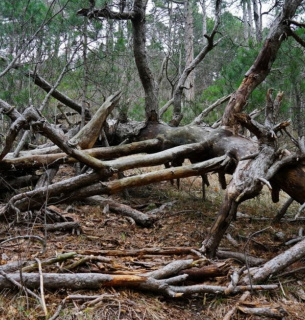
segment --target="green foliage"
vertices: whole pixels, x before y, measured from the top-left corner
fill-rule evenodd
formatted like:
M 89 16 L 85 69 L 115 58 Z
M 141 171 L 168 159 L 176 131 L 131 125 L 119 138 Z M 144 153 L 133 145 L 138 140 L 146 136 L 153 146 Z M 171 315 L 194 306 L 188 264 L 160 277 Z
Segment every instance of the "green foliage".
M 76 0 L 72 1 L 56 0 L 51 8 L 50 3 L 44 0 L 21 1 L 17 0 L 2 0 L 0 4 L 0 35 L 1 53 L 9 57 L 15 56 L 27 40 L 31 38 L 41 25 L 54 15 L 52 19 L 41 30 L 24 50 L 20 60 L 24 65 L 22 70 L 12 71 L 3 78 L 0 84 L 0 97 L 15 105 L 25 106 L 31 97 L 38 106 L 45 96 L 45 92 L 31 84 L 21 71 L 27 69 L 36 70 L 52 84 L 55 83 L 62 69 L 71 56 L 73 50 L 79 49 L 70 67 L 58 88 L 77 101 L 81 100 L 84 80 L 83 35 L 86 18 L 76 15 L 77 10 L 89 6 L 89 1 Z M 88 21 L 87 35 L 88 41 L 86 69 L 87 75 L 87 100 L 93 110 L 100 106 L 106 97 L 119 89 L 123 91 L 124 100 L 122 106 L 129 105 L 129 117 L 139 120 L 145 119 L 145 107 L 143 90 L 134 61 L 132 43 L 132 27 L 130 21 L 92 20 Z M 224 1 L 219 32 L 215 39 L 222 38 L 221 42 L 206 57 L 196 69 L 196 100 L 184 108 L 184 123 L 190 121 L 206 107 L 218 99 L 237 89 L 261 48 L 261 44 L 255 44 L 251 39 L 248 44 L 244 41 L 243 24 L 233 13 Z M 161 64 L 165 56 L 169 56 L 167 67 L 160 85 L 159 98 L 161 106 L 168 100 L 184 66 L 184 5 L 162 0 L 154 0 L 147 13 L 147 50 L 150 67 L 156 79 L 160 72 Z M 294 93 L 296 86 L 302 96 L 305 89 L 303 48 L 292 39 L 288 39 L 283 44 L 269 76 L 252 94 L 248 102 L 247 111 L 264 106 L 266 90 L 271 87 L 277 90 L 285 90 L 285 98 L 282 105 L 282 113 L 293 114 L 291 107 L 295 107 Z M 194 35 L 194 55 L 198 54 L 203 49 L 202 12 L 198 2 L 193 1 Z M 207 29 L 210 33 L 214 25 L 213 14 L 208 9 Z M 97 0 L 94 7 L 101 8 L 107 4 L 111 7 L 114 3 L 104 0 Z M 172 108 L 168 109 L 163 118 L 166 122 L 171 118 Z M 304 38 L 304 29 L 295 31 L 299 37 Z M 219 111 L 210 117 L 213 122 L 219 115 Z M 50 108 L 58 102 L 50 100 Z M 6 63 L 0 62 L 1 71 Z M 269 33 L 267 27 L 263 34 Z

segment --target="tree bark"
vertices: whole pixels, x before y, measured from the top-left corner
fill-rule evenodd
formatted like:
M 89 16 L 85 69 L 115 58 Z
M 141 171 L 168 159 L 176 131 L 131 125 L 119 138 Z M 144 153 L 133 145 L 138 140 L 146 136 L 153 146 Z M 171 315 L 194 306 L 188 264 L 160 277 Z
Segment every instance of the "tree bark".
M 157 84 L 149 67 L 147 56 L 145 43 L 146 41 L 146 29 L 145 20 L 146 0 L 135 0 L 134 5 L 134 18 L 130 21 L 132 21 L 133 31 L 133 44 L 134 56 L 141 82 L 145 92 L 145 103 L 146 121 L 159 121 L 159 108 L 158 103 L 159 101 Z
M 185 64 L 186 68 L 191 64 L 194 58 L 194 47 L 193 43 L 194 39 L 193 13 L 193 5 L 192 0 L 185 0 L 184 3 L 185 11 L 184 16 L 185 14 L 185 42 L 184 40 L 185 46 Z M 195 97 L 195 75 L 194 71 L 190 72 L 185 82 L 185 88 L 186 86 L 185 94 L 185 98 L 186 102 L 192 102 Z

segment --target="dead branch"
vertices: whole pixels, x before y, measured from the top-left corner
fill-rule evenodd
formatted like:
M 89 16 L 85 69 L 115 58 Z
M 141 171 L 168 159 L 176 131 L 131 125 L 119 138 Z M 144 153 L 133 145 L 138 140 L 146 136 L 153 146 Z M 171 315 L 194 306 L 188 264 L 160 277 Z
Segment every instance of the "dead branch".
M 224 316 L 223 320 L 230 320 L 233 315 L 234 317 L 235 312 L 237 311 L 238 305 L 242 302 L 243 302 L 248 299 L 249 296 L 250 298 L 250 293 L 249 291 L 245 291 L 239 299 L 236 305 Z
M 282 43 L 286 38 L 289 33 L 290 29 L 289 25 L 287 24 L 287 20 L 292 19 L 301 1 L 297 0 L 298 1 L 290 1 L 289 6 L 283 6 L 282 12 L 274 20 L 270 28 L 269 33 L 266 38 L 263 46 L 255 61 L 246 74 L 241 84 L 235 93 L 233 93 L 223 115 L 222 120 L 222 125 L 233 127 L 236 122 L 235 115 L 241 112 L 247 102 L 248 98 L 252 92 L 267 76 L 270 72 L 271 68 Z
M 180 297 L 185 294 L 189 295 L 197 293 L 203 293 L 224 294 L 227 287 L 223 286 L 204 285 L 182 286 L 175 286 L 171 284 L 183 281 L 187 278 L 187 275 L 183 275 L 167 279 L 158 280 L 150 276 L 120 275 L 113 275 L 89 273 L 77 273 L 73 274 L 44 273 L 44 288 L 50 290 L 55 290 L 59 288 L 68 288 L 72 290 L 93 289 L 98 289 L 102 287 L 126 287 L 153 292 L 155 292 L 173 297 Z M 28 288 L 32 289 L 39 288 L 40 284 L 40 278 L 38 273 L 26 273 L 22 275 L 22 280 L 26 283 Z M 0 288 L 14 288 L 15 284 L 13 284 L 3 276 L 0 279 Z M 254 290 L 272 290 L 277 288 L 277 285 L 255 285 L 251 287 Z M 250 290 L 250 286 L 237 286 L 234 291 L 233 294 Z M 15 273 L 8 275 L 12 281 L 20 282 L 20 275 Z
M 199 282 L 207 279 L 212 278 L 223 276 L 227 274 L 230 267 L 227 263 L 223 262 L 220 263 L 215 263 L 199 268 L 197 268 L 185 269 L 178 273 L 181 274 L 187 274 L 188 276 L 187 281 L 194 281 Z
M 50 148 L 46 148 L 44 149 L 38 149 L 31 151 L 23 151 L 18 158 L 14 158 L 12 153 L 8 153 L 5 158 L 1 162 L 1 171 L 13 168 L 13 167 L 17 169 L 21 168 L 25 169 L 30 168 L 35 168 L 52 166 L 70 162 L 72 164 L 78 162 L 75 158 L 67 156 L 67 153 L 50 153 Z M 108 147 L 81 150 L 87 154 L 98 159 L 108 159 L 115 158 L 142 152 L 152 152 L 161 148 L 162 143 L 162 139 L 153 139 L 149 140 L 137 142 L 123 145 Z
M 67 252 L 69 253 L 64 253 L 57 256 L 53 258 L 47 259 L 48 260 L 41 261 L 41 265 L 44 266 L 51 265 L 60 262 L 66 261 L 66 260 L 74 258 L 77 254 L 78 253 L 73 252 Z M 22 268 L 21 271 L 24 272 L 30 272 L 36 270 L 38 266 L 37 262 L 35 262 L 31 264 Z
M 143 213 L 138 210 L 134 209 L 127 205 L 121 204 L 111 199 L 104 198 L 100 196 L 95 196 L 90 198 L 90 201 L 93 197 L 93 201 L 105 206 L 107 205 L 109 206 L 109 210 L 124 216 L 131 217 L 137 224 L 145 227 L 149 227 L 153 225 L 153 224 L 157 219 L 156 215 L 150 214 L 148 215 Z
M 246 259 L 247 261 L 247 263 L 251 266 L 255 266 L 260 265 L 266 262 L 266 260 L 261 258 L 254 257 L 250 255 L 247 255 L 247 257 L 244 253 L 227 251 L 219 250 L 218 250 L 216 254 L 218 258 L 227 259 L 227 258 L 231 258 L 235 259 L 244 263 L 246 263 Z
M 250 268 L 250 273 L 252 273 L 251 278 L 252 283 L 259 283 L 265 280 L 275 274 L 279 273 L 293 263 L 301 259 L 305 256 L 305 240 L 298 243 L 291 248 L 285 251 L 267 262 L 261 267 L 252 271 Z M 242 281 L 249 284 L 250 280 L 247 274 Z
M 107 98 L 105 102 L 102 105 L 97 111 L 92 118 L 74 137 L 69 140 L 70 143 L 76 145 L 82 149 L 92 148 L 96 141 L 99 136 L 105 121 L 108 116 L 112 111 L 119 101 L 121 97 L 121 92 L 119 91 Z
M 227 95 L 227 96 L 221 98 L 216 101 L 211 105 L 202 111 L 199 116 L 196 117 L 191 123 L 191 125 L 198 125 L 202 124 L 204 117 L 205 117 L 213 110 L 217 107 L 219 106 L 230 99 L 231 95 Z
M 287 312 L 283 309 L 281 307 L 267 306 L 256 307 L 254 304 L 253 307 L 248 307 L 246 303 L 245 306 L 241 305 L 237 305 L 237 309 L 243 313 L 251 315 L 255 315 L 261 317 L 266 317 L 270 318 L 283 319 L 287 314 Z
M 51 224 L 46 224 L 39 226 L 40 225 L 35 225 L 35 227 L 39 227 L 51 232 L 58 231 L 76 230 L 80 231 L 81 229 L 80 223 L 71 221 L 73 222 L 67 221 L 69 222 L 63 222 Z
M 227 165 L 231 158 L 227 156 L 223 156 L 196 164 L 173 168 L 160 170 L 159 171 L 142 174 L 108 182 L 103 182 L 93 183 L 100 179 L 100 175 L 96 173 L 81 175 L 73 179 L 73 184 L 62 181 L 49 186 L 46 188 L 42 188 L 17 195 L 11 198 L 7 206 L 0 214 L 3 216 L 7 212 L 18 214 L 22 211 L 28 210 L 29 208 L 40 207 L 45 200 L 47 194 L 49 198 L 48 204 L 52 204 L 52 196 L 57 203 L 61 202 L 77 200 L 99 194 L 112 194 L 117 193 L 129 187 L 141 186 L 165 180 L 169 180 L 201 174 L 220 169 Z M 127 160 L 124 166 L 129 166 L 134 167 L 135 163 L 145 162 L 144 156 L 137 161 L 131 160 Z M 123 165 L 118 161 L 112 162 L 119 167 Z
M 99 251 L 91 250 L 82 250 L 78 251 L 77 250 L 78 254 L 86 255 L 90 255 L 113 256 L 123 257 L 128 256 L 133 256 L 156 255 L 177 255 L 192 254 L 192 250 L 197 248 L 193 247 L 167 247 L 163 248 L 148 248 L 129 250 L 97 250 Z

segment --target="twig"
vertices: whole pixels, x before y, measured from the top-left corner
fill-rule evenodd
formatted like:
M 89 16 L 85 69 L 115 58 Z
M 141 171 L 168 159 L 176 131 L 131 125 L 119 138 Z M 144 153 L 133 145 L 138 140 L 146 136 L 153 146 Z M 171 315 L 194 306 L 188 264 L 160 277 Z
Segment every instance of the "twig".
M 48 313 L 45 301 L 44 289 L 43 280 L 43 275 L 42 271 L 41 262 L 38 258 L 35 258 L 36 261 L 38 265 L 38 267 L 40 278 L 40 289 L 41 297 L 40 301 L 42 306 L 42 308 L 46 317 L 48 316 Z
M 59 305 L 56 311 L 53 315 L 53 316 L 48 319 L 49 320 L 55 320 L 59 315 L 62 309 L 65 304 L 68 297 L 64 299 L 63 299 Z
M 250 292 L 249 291 L 245 291 L 240 298 L 235 306 L 224 316 L 223 320 L 230 320 L 233 315 L 234 315 L 237 310 L 237 306 L 238 306 L 240 302 L 244 302 L 250 295 Z
M 4 271 L 0 270 L 0 274 L 6 279 L 14 285 L 18 287 L 19 289 L 23 290 L 35 298 L 41 303 L 41 300 L 39 296 L 34 293 L 34 292 L 29 289 L 12 278 L 7 274 Z
M 246 266 L 248 271 L 249 283 L 251 287 L 251 291 L 253 294 L 252 289 L 252 280 L 250 272 L 250 267 L 247 259 L 247 255 L 246 251 L 250 241 L 253 237 L 265 231 L 270 228 L 270 226 L 263 229 L 253 233 L 249 236 L 247 241 L 244 247 L 244 253 Z
M 52 258 L 42 261 L 41 264 L 42 266 L 54 264 L 55 263 L 64 261 L 68 259 L 74 258 L 77 254 L 76 252 L 69 252 L 57 256 L 57 257 Z M 23 268 L 22 267 L 22 272 L 30 272 L 36 269 L 38 265 L 36 264 L 38 263 L 34 263 L 30 265 Z
M 16 240 L 23 239 L 33 239 L 38 240 L 41 244 L 42 242 L 43 250 L 41 253 L 44 253 L 46 249 L 46 243 L 44 239 L 38 236 L 32 235 L 25 235 L 23 236 L 18 236 L 7 239 L 1 242 L 0 244 L 1 248 L 3 243 L 4 245 L 4 243 Z
M 305 201 L 300 207 L 297 214 L 296 214 L 294 218 L 296 219 L 300 216 L 302 212 L 305 208 Z

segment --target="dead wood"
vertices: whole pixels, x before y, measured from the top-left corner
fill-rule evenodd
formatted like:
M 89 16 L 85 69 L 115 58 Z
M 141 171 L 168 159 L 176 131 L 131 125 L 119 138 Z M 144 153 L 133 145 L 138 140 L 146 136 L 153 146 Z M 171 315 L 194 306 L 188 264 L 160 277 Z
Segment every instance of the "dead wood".
M 230 320 L 233 315 L 234 317 L 234 315 L 237 310 L 238 306 L 240 303 L 245 301 L 249 296 L 250 298 L 250 293 L 249 291 L 245 291 L 239 299 L 236 305 L 228 312 L 226 314 L 223 319 L 224 320 Z
M 37 70 L 34 71 L 30 70 L 23 69 L 23 74 L 27 77 L 31 78 L 35 84 L 46 92 L 49 93 L 51 90 L 51 96 L 53 97 L 65 105 L 69 107 L 74 110 L 80 114 L 82 114 L 82 105 L 81 105 L 74 101 L 66 95 L 58 90 L 56 89 L 40 75 L 37 72 Z M 86 107 L 85 109 L 85 114 L 87 119 L 91 118 L 90 112 Z M 6 57 L 2 55 L 1 54 L 0 59 L 6 62 L 10 62 L 10 60 Z M 21 69 L 23 68 L 19 64 L 15 64 L 11 67 L 17 69 Z
M 218 250 L 216 254 L 217 257 L 223 259 L 232 258 L 237 260 L 238 261 L 245 263 L 247 262 L 249 265 L 250 266 L 255 266 L 260 265 L 266 262 L 266 260 L 261 258 L 254 257 L 250 255 L 247 255 L 243 253 L 237 252 L 228 251 Z
M 242 281 L 245 283 L 250 283 L 250 281 L 253 283 L 260 283 L 272 276 L 280 272 L 295 262 L 301 259 L 305 256 L 305 240 L 302 241 L 265 263 L 262 267 L 251 270 L 250 268 L 250 275 L 245 276 Z
M 179 272 L 179 274 L 187 274 L 188 276 L 187 281 L 194 281 L 198 282 L 209 279 L 209 278 L 213 278 L 227 275 L 228 272 L 230 267 L 227 263 L 215 263 L 199 268 L 184 269 L 183 271 Z
M 11 125 L 9 132 L 7 136 L 5 145 L 3 150 L 0 156 L 0 160 L 2 160 L 12 147 L 12 144 L 16 137 L 19 131 L 24 127 L 30 124 L 34 130 L 42 133 L 65 152 L 70 155 L 92 168 L 103 169 L 104 167 L 103 163 L 95 158 L 85 154 L 81 151 L 75 148 L 77 146 L 73 144 L 75 143 L 70 143 L 66 137 L 61 135 L 53 126 L 48 123 L 44 117 L 42 117 L 38 110 L 33 107 L 29 107 L 23 112 L 22 116 L 20 113 L 16 121 Z
M 289 198 L 285 203 L 281 209 L 279 210 L 278 214 L 274 217 L 273 222 L 273 224 L 276 224 L 277 223 L 283 218 L 287 211 L 289 207 L 293 202 L 294 201 L 293 198 Z
M 224 97 L 223 97 L 214 102 L 214 103 L 202 111 L 191 123 L 193 125 L 199 125 L 203 123 L 203 119 L 213 110 L 217 107 L 226 102 L 230 99 L 231 95 L 229 95 Z
M 152 226 L 155 221 L 158 220 L 156 216 L 152 214 L 148 215 L 143 213 L 138 210 L 134 209 L 127 205 L 118 203 L 115 201 L 111 199 L 104 198 L 100 196 L 94 196 L 90 198 L 89 199 L 104 206 L 109 206 L 109 210 L 118 214 L 132 218 L 137 224 L 144 227 L 148 227 Z
M 196 293 L 202 293 L 225 294 L 226 286 L 201 285 L 185 286 L 175 286 L 171 284 L 186 280 L 187 275 L 178 276 L 167 279 L 163 279 L 159 280 L 152 277 L 133 275 L 113 275 L 90 273 L 81 273 L 69 274 L 48 273 L 43 274 L 44 285 L 45 289 L 54 290 L 65 288 L 73 290 L 94 289 L 99 289 L 102 287 L 126 287 L 158 293 L 173 297 L 180 297 L 185 294 L 190 295 Z M 23 282 L 26 283 L 27 288 L 32 289 L 39 288 L 40 284 L 40 275 L 36 273 L 23 273 L 22 278 Z M 14 288 L 15 285 L 5 278 L 6 277 L 0 276 L 0 288 Z M 255 285 L 251 287 L 254 290 L 272 290 L 277 288 L 277 285 Z M 250 290 L 250 286 L 237 286 L 233 293 L 238 293 Z M 7 275 L 14 281 L 20 282 L 20 274 L 15 273 Z
M 76 145 L 82 149 L 92 148 L 99 136 L 105 121 L 108 116 L 112 111 L 119 101 L 121 97 L 121 92 L 119 91 L 107 98 L 105 102 L 102 105 L 97 111 L 92 118 L 74 137 L 70 139 L 70 143 Z
M 73 259 L 77 254 L 74 252 L 66 252 L 68 253 L 59 254 L 58 256 L 42 261 L 41 264 L 43 266 L 51 265 L 56 263 L 65 261 L 69 259 Z M 18 269 L 16 269 L 16 271 L 21 269 L 22 272 L 30 272 L 38 269 L 38 263 L 36 262 L 27 262 L 28 265 L 26 266 L 20 265 Z
M 3 216 L 7 213 L 14 214 L 31 209 L 40 207 L 45 201 L 46 195 L 48 195 L 48 203 L 52 204 L 54 200 L 58 203 L 66 201 L 71 201 L 99 194 L 114 194 L 130 187 L 141 186 L 165 180 L 169 180 L 201 174 L 220 169 L 227 165 L 231 159 L 227 156 L 223 156 L 192 165 L 160 170 L 159 171 L 142 174 L 108 182 L 103 182 L 93 183 L 100 179 L 100 175 L 96 173 L 81 175 L 69 180 L 73 180 L 73 184 L 62 181 L 49 186 L 46 188 L 42 188 L 17 195 L 11 198 L 7 206 L 0 214 Z M 127 167 L 131 165 L 134 167 L 135 163 L 144 162 L 148 162 L 140 158 L 136 161 L 132 159 L 123 164 L 118 161 L 114 162 L 118 167 Z
M 236 123 L 235 115 L 241 112 L 247 102 L 248 98 L 252 92 L 268 75 L 276 58 L 277 53 L 280 48 L 282 43 L 287 37 L 290 31 L 289 24 L 287 24 L 287 19 L 291 19 L 295 13 L 302 0 L 294 0 L 284 5 L 281 13 L 277 15 L 270 28 L 270 30 L 265 40 L 262 48 L 255 61 L 246 74 L 241 84 L 234 94 L 233 93 L 223 115 L 222 120 L 223 125 L 233 127 Z
M 91 250 L 78 250 L 77 252 L 78 254 L 87 255 L 91 255 L 112 256 L 124 257 L 127 256 L 133 256 L 156 255 L 176 255 L 193 254 L 192 250 L 197 249 L 194 247 L 165 247 L 163 248 L 148 248 L 128 250 L 97 250 L 99 251 Z
M 52 166 L 67 163 L 72 164 L 78 162 L 75 158 L 67 156 L 66 153 L 50 153 L 50 148 L 43 149 L 36 149 L 32 151 L 23 151 L 18 158 L 13 157 L 12 153 L 7 154 L 5 158 L 1 162 L 1 171 L 7 170 L 12 168 L 19 169 L 27 169 Z M 142 152 L 149 153 L 154 152 L 161 148 L 162 143 L 162 139 L 153 139 L 149 140 L 137 142 L 128 144 L 110 147 L 87 149 L 81 150 L 85 153 L 95 158 L 104 160 L 114 158 L 122 157 L 124 156 Z
M 81 229 L 81 227 L 79 223 L 77 222 L 59 222 L 61 223 L 47 224 L 41 225 L 41 228 L 51 232 L 58 231 L 77 230 L 78 230 L 78 233 Z M 36 225 L 35 227 L 40 227 Z
M 285 310 L 278 306 L 266 305 L 268 306 L 255 306 L 255 304 L 251 305 L 253 306 L 248 306 L 252 304 L 247 303 L 244 305 L 239 305 L 238 304 L 237 309 L 243 313 L 251 315 L 255 315 L 255 316 L 272 318 L 281 319 L 282 319 L 289 314 L 285 311 Z
M 51 95 L 60 102 L 74 110 L 80 114 L 82 114 L 82 106 L 73 100 L 63 93 L 55 89 L 52 93 Z M 30 77 L 33 81 L 33 82 L 47 93 L 52 90 L 53 86 L 49 83 L 41 76 L 35 72 L 31 71 L 27 71 L 26 70 L 25 75 Z M 85 112 L 86 118 L 89 119 L 91 118 L 90 112 L 86 107 Z

